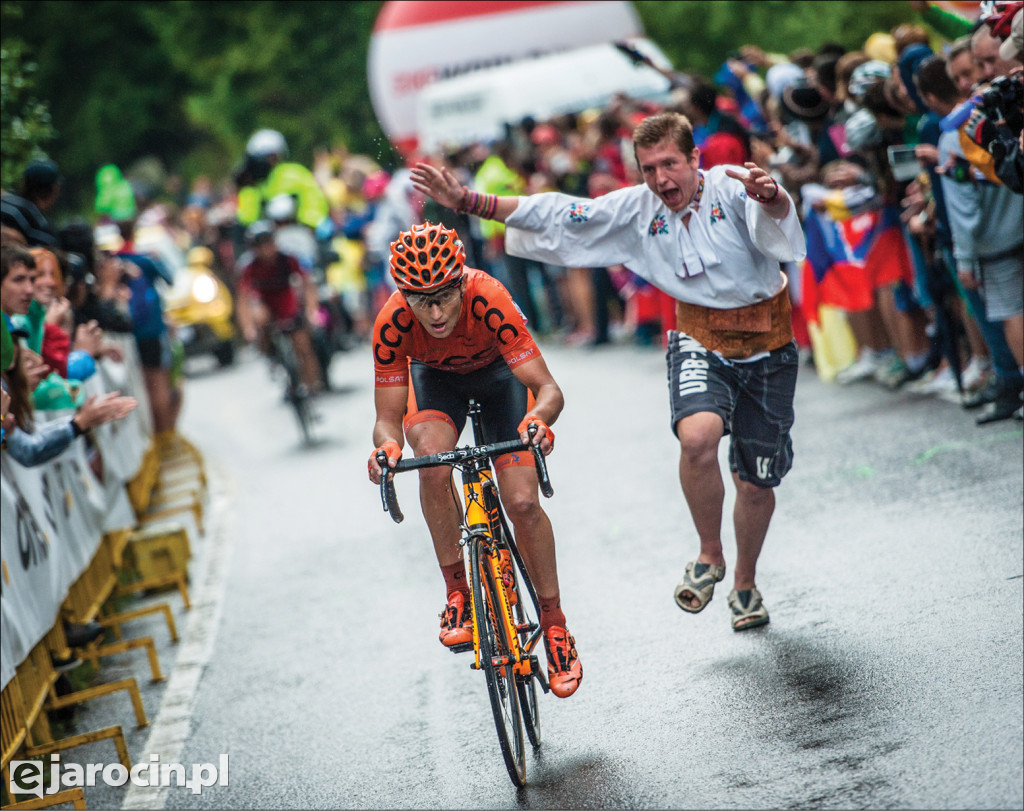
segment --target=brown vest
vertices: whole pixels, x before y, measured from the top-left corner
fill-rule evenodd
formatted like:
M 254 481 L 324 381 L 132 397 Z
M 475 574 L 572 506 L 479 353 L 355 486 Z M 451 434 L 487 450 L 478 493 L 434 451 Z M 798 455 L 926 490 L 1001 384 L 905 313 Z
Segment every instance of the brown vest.
M 772 298 L 748 306 L 726 309 L 717 309 L 676 301 L 676 329 L 689 335 L 710 350 L 719 352 L 724 358 L 742 360 L 756 354 L 782 347 L 793 339 L 791 305 L 788 292 L 788 280 L 783 273 L 783 288 Z

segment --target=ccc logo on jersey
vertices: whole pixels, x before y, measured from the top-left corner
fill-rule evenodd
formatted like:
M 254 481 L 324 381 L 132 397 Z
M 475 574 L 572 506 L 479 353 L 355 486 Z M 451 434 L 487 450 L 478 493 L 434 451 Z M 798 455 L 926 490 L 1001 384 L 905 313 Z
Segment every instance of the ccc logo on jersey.
M 472 299 L 471 306 L 472 315 L 483 322 L 488 329 L 495 334 L 499 342 L 506 344 L 510 342 L 519 335 L 518 329 L 513 325 L 505 322 L 505 317 L 501 310 L 495 307 L 489 307 L 489 302 L 483 295 L 477 295 Z
M 393 349 L 401 344 L 403 334 L 410 332 L 413 326 L 413 318 L 410 311 L 405 308 L 398 308 L 394 313 L 390 321 L 383 324 L 378 332 L 378 339 L 374 347 L 374 354 L 377 361 L 382 364 L 388 364 L 395 360 L 396 354 Z

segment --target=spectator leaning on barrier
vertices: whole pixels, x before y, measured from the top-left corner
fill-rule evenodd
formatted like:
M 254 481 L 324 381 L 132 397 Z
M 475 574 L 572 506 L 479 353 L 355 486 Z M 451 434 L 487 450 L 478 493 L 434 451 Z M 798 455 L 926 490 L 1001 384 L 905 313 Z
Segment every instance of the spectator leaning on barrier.
M 38 308 L 41 317 L 39 326 L 42 331 L 39 342 L 39 351 L 45 362 L 59 374 L 66 377 L 68 356 L 71 350 L 71 332 L 74 327 L 74 319 L 70 303 L 64 296 L 63 278 L 57 256 L 50 250 L 37 247 L 30 250 L 36 263 L 37 274 L 35 284 L 33 308 Z
M 109 262 L 106 273 L 120 273 L 119 285 L 124 285 L 130 293 L 127 302 L 133 325 L 133 330 L 153 419 L 153 429 L 156 434 L 164 434 L 174 429 L 176 409 L 171 378 L 172 354 L 162 298 L 157 287 L 159 280 L 170 284 L 174 281 L 169 271 L 160 260 L 137 251 L 133 243 L 134 223 L 130 220 L 115 224 L 101 224 L 95 230 L 95 244 L 103 262 Z
M 0 303 L 6 328 L 14 339 L 11 366 L 2 373 L 3 386 L 10 399 L 4 415 L 5 448 L 11 457 L 23 466 L 34 466 L 45 462 L 62 452 L 73 439 L 91 428 L 122 417 L 137 406 L 134 398 L 120 396 L 119 392 L 89 397 L 69 420 L 60 419 L 45 423 L 36 430 L 31 395 L 38 385 L 51 370 L 39 355 L 21 344 L 28 336 L 27 331 L 11 327 L 9 314 L 26 314 L 34 291 L 35 269 L 31 253 L 14 246 L 5 246 L 0 251 Z

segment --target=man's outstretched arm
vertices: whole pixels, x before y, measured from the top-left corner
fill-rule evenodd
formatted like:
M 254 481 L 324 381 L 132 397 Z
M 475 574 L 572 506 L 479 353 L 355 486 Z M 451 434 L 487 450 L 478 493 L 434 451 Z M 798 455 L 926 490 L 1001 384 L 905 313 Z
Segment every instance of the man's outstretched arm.
M 461 185 L 451 171 L 445 167 L 439 168 L 420 162 L 411 171 L 411 176 L 414 187 L 420 192 L 430 197 L 437 203 L 450 209 L 482 218 L 503 222 L 517 209 L 519 201 L 517 196 L 502 197 L 477 193 Z

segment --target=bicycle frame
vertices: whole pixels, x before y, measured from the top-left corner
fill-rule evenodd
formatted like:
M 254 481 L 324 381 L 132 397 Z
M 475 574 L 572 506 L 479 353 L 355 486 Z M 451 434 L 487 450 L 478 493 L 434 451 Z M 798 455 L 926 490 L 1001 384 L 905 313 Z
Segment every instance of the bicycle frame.
M 514 672 L 521 677 L 537 676 L 545 692 L 549 689 L 533 654 L 541 635 L 539 623 L 517 623 L 510 598 L 501 572 L 496 540 L 504 535 L 511 554 L 515 557 L 528 592 L 539 615 L 538 600 L 511 534 L 504 525 L 497 488 L 489 462 L 485 457 L 463 469 L 464 515 L 462 546 L 477 542 L 481 557 L 484 561 L 496 586 L 499 599 L 495 620 L 500 616 L 510 642 L 510 655 L 506 657 L 492 657 L 492 665 L 499 667 L 512 663 Z M 474 669 L 480 669 L 481 650 L 479 636 L 481 621 L 474 615 L 473 629 Z M 531 632 L 525 642 L 521 642 L 520 634 Z
M 525 608 L 526 595 L 520 587 L 514 604 L 502 574 L 502 557 L 498 551 L 507 548 L 515 562 L 512 578 L 514 584 L 516 568 L 539 618 L 539 600 L 501 508 L 500 495 L 491 464 L 493 456 L 529 449 L 533 455 L 541 491 L 548 497 L 553 493 L 540 446 L 518 440 L 458 448 L 440 453 L 400 460 L 392 471 L 382 450 L 376 458 L 383 471 L 379 487 L 383 506 L 397 524 L 405 519 L 398 505 L 392 474 L 419 468 L 442 466 L 461 469 L 463 504 L 460 545 L 464 547 L 471 594 L 474 660 L 470 667 L 484 671 L 499 740 L 508 773 L 517 786 L 525 785 L 524 728 L 533 746 L 540 746 L 540 722 L 534 677 L 546 693 L 550 689 L 534 651 L 542 635 L 539 621 L 530 620 Z M 469 413 L 473 422 L 474 438 L 479 442 L 482 435 L 479 404 L 470 399 Z M 469 649 L 471 643 L 449 648 L 456 653 Z M 537 428 L 530 425 L 529 435 L 532 439 Z

